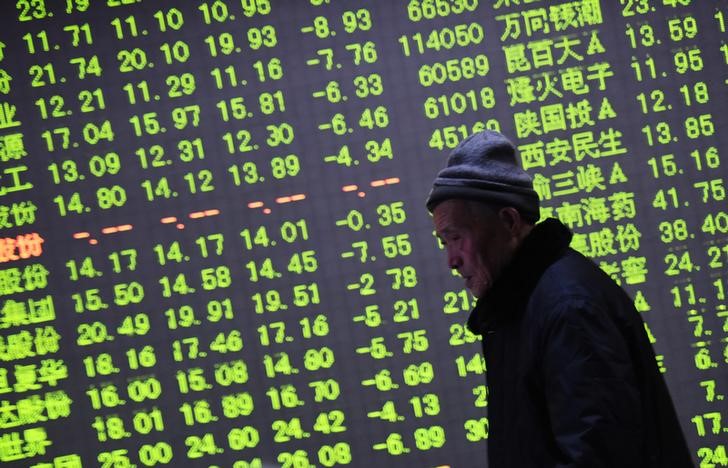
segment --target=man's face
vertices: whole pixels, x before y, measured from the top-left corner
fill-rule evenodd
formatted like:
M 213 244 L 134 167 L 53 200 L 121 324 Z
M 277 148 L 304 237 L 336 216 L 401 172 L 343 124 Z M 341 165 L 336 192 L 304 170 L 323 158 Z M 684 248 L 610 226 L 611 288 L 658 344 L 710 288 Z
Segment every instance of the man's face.
M 482 297 L 490 288 L 512 255 L 515 245 L 506 226 L 497 213 L 471 209 L 474 203 L 462 200 L 454 199 L 444 201 L 435 207 L 433 214 L 436 233 L 443 243 L 447 252 L 448 267 L 456 270 L 464 278 L 466 288 L 478 298 Z

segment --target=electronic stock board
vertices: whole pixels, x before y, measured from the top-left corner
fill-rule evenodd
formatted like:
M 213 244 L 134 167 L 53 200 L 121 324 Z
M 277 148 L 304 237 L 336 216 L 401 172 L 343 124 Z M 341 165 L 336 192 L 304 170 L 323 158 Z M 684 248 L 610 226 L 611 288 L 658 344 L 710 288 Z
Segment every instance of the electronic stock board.
M 512 137 L 542 199 L 542 217 L 557 217 L 574 231 L 573 247 L 589 256 L 629 292 L 642 315 L 695 458 L 703 466 L 727 466 L 728 431 L 728 212 L 726 206 L 728 67 L 728 2 L 699 0 L 369 0 L 219 0 L 185 1 L 123 0 L 11 0 L 0 6 L 0 463 L 21 466 L 52 467 L 107 466 L 484 466 L 488 435 L 488 397 L 479 339 L 463 327 L 474 300 L 447 268 L 423 202 L 449 151 L 468 134 L 489 127 Z

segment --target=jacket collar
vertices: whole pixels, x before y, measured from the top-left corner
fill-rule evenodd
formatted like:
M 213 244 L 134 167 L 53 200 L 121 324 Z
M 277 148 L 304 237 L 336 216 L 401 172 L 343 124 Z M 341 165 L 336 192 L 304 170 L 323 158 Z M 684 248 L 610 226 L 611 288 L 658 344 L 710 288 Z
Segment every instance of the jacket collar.
M 568 249 L 572 236 L 572 232 L 557 219 L 547 219 L 534 227 L 516 251 L 511 261 L 498 278 L 486 295 L 479 299 L 468 320 L 467 326 L 473 333 L 484 334 L 494 331 L 506 322 L 518 318 L 524 311 L 529 297 L 544 271 Z

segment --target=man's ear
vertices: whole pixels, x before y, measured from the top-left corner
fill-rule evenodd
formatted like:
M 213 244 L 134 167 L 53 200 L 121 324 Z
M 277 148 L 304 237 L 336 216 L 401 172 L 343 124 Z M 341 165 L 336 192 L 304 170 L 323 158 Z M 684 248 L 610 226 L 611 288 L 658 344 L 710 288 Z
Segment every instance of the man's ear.
M 499 210 L 498 214 L 499 218 L 508 232 L 514 237 L 518 237 L 522 229 L 523 229 L 524 221 L 517 209 L 513 207 L 504 207 Z

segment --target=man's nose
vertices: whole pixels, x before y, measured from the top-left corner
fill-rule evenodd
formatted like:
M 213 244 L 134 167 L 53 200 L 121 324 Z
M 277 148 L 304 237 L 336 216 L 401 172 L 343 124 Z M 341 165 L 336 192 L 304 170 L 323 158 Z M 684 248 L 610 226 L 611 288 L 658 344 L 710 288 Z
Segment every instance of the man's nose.
M 448 264 L 449 268 L 454 269 L 458 269 L 462 264 L 462 259 L 460 255 L 456 252 L 448 251 Z

